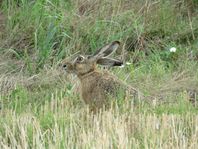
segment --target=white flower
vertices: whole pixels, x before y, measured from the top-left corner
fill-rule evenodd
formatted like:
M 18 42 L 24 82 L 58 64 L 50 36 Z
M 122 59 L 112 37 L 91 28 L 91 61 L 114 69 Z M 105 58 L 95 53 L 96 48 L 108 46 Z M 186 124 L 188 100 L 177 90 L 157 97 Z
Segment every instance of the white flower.
M 176 52 L 176 48 L 174 47 L 172 47 L 168 50 L 171 52 Z
M 131 65 L 133 63 L 127 62 L 126 61 L 126 65 Z

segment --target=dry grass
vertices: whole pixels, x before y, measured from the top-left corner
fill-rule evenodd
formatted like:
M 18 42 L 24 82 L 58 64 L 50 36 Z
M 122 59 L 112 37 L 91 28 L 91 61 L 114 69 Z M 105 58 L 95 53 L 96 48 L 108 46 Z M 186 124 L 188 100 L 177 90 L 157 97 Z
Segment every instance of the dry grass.
M 1 125 L 0 146 L 2 149 L 11 148 L 82 148 L 165 148 L 192 149 L 196 148 L 198 140 L 198 117 L 196 114 L 186 113 L 182 115 L 166 114 L 158 115 L 145 112 L 138 112 L 138 108 L 131 108 L 125 113 L 120 112 L 119 109 L 112 109 L 108 111 L 103 111 L 96 115 L 92 115 L 87 108 L 73 107 L 68 108 L 69 104 L 66 99 L 58 99 L 54 96 L 53 100 L 44 104 L 36 115 L 27 110 L 25 113 L 19 115 L 12 110 L 4 110 L 0 112 L 1 120 Z

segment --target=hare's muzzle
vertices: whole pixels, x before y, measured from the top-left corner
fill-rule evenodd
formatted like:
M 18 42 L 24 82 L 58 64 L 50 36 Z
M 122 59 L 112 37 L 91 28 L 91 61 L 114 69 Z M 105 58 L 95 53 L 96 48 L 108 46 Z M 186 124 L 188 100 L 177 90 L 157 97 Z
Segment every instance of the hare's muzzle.
M 68 64 L 63 64 L 62 67 L 62 69 L 66 71 L 68 66 L 66 65 Z
M 73 72 L 73 65 L 69 63 L 63 63 L 62 65 L 62 69 L 67 72 L 69 73 Z
M 64 69 L 68 68 L 67 67 L 66 63 L 65 65 L 64 63 L 62 67 L 64 68 L 62 69 Z

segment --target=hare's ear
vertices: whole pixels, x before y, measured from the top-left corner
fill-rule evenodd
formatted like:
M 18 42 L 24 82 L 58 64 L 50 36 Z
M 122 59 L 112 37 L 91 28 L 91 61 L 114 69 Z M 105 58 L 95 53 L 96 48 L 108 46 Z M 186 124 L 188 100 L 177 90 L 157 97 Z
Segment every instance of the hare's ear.
M 111 43 L 106 45 L 95 52 L 91 57 L 97 59 L 104 57 L 106 57 L 110 55 L 114 52 L 116 51 L 120 44 L 120 42 L 118 41 L 114 41 Z
M 111 66 L 119 66 L 123 65 L 123 62 L 119 60 L 114 59 L 105 57 L 101 58 L 99 58 L 96 63 L 100 65 Z

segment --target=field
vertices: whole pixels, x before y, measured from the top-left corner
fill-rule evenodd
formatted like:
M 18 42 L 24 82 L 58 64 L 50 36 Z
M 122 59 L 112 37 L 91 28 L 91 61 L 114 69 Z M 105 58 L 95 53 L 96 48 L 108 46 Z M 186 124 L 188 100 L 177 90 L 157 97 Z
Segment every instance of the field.
M 51 149 L 80 148 L 115 148 L 119 149 L 126 148 L 135 148 L 139 149 L 150 148 L 196 149 L 198 145 L 198 62 L 198 0 L 192 0 L 85 0 L 0 0 L 0 149 L 6 149 L 47 148 Z M 67 74 L 60 69 L 60 64 L 63 59 L 77 53 L 90 54 L 105 44 L 117 40 L 122 43 L 114 57 L 121 59 L 126 63 L 125 67 L 109 68 L 109 71 L 131 86 L 138 89 L 146 96 L 155 96 L 156 100 L 140 101 L 134 105 L 131 101 L 122 99 L 108 110 L 101 109 L 99 113 L 91 113 L 88 106 L 80 99 L 79 90 L 79 82 L 76 76 Z M 103 69 L 100 65 L 98 69 Z

